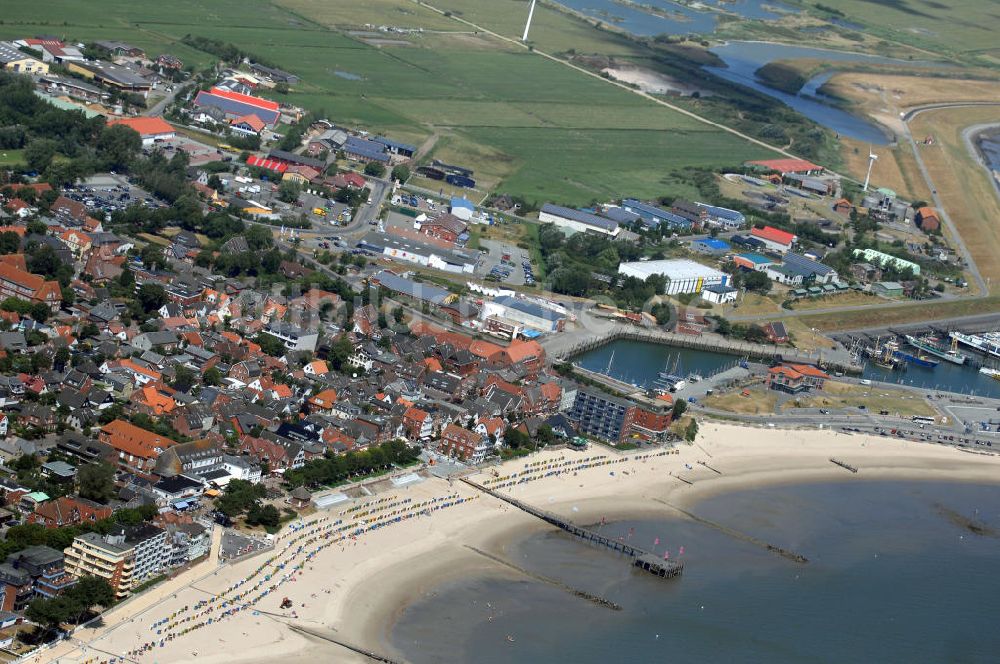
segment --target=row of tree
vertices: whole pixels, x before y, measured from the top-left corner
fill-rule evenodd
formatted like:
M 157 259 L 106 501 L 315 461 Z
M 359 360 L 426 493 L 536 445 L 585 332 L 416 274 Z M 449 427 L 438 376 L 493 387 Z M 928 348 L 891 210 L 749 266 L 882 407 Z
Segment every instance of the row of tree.
M 358 451 L 352 451 L 339 455 L 329 453 L 324 457 L 306 462 L 302 468 L 286 471 L 284 479 L 292 487 L 302 486 L 315 487 L 334 484 L 356 476 L 360 476 L 387 469 L 394 465 L 401 466 L 410 465 L 419 458 L 420 448 L 409 445 L 402 441 L 396 440 Z

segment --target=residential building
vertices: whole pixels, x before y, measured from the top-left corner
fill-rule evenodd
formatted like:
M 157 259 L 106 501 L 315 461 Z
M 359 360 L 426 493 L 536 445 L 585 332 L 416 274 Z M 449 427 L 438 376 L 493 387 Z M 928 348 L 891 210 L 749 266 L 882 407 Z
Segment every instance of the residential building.
M 829 377 L 825 372 L 811 365 L 795 364 L 782 364 L 769 369 L 767 383 L 770 389 L 796 394 L 814 389 L 822 389 Z
M 9 566 L 20 572 L 26 573 L 31 581 L 32 593 L 34 597 L 52 598 L 60 595 L 76 583 L 76 578 L 66 572 L 63 552 L 47 546 L 31 546 L 19 551 L 8 555 L 4 564 L 0 567 Z M 6 598 L 0 601 L 0 606 L 6 605 Z
M 918 209 L 915 216 L 915 220 L 918 227 L 926 233 L 937 232 L 940 228 L 940 219 L 936 210 L 933 208 L 924 206 Z
M 118 452 L 118 463 L 123 469 L 135 471 L 144 474 L 152 473 L 156 462 L 162 452 L 177 443 L 172 440 L 136 426 L 124 420 L 116 419 L 101 428 L 98 437 L 100 442 L 108 444 Z
M 568 415 L 580 432 L 592 436 L 611 442 L 619 442 L 632 438 L 652 440 L 660 438 L 667 433 L 671 419 L 671 405 L 665 401 L 661 404 L 641 406 L 635 402 L 610 395 L 595 388 L 579 387 Z
M 441 433 L 440 448 L 441 452 L 461 459 L 471 464 L 477 464 L 483 462 L 492 446 L 487 437 L 461 427 L 453 423 L 449 423 Z
M 873 285 L 873 292 L 878 295 L 885 297 L 900 297 L 904 295 L 904 286 L 897 282 L 886 282 L 878 282 Z
M 128 596 L 132 589 L 150 577 L 162 571 L 169 560 L 166 531 L 150 524 L 141 524 L 131 527 L 119 527 L 107 535 L 102 536 L 97 533 L 85 533 L 75 538 L 71 546 L 64 551 L 66 572 L 77 577 L 92 575 L 106 580 L 119 600 Z
M 304 330 L 293 324 L 279 321 L 275 321 L 268 324 L 264 331 L 280 340 L 288 350 L 314 352 L 318 342 L 318 332 Z
M 52 311 L 56 311 L 60 308 L 62 300 L 61 288 L 58 282 L 46 280 L 42 276 L 31 273 L 13 266 L 7 263 L 0 263 L 0 299 L 11 297 L 33 303 L 41 303 L 47 305 Z
M 644 281 L 654 275 L 666 277 L 667 281 L 664 293 L 669 295 L 683 293 L 700 293 L 704 287 L 711 285 L 728 285 L 730 276 L 718 270 L 687 259 L 667 259 L 646 261 L 624 262 L 619 265 L 619 273 L 625 276 L 631 276 Z

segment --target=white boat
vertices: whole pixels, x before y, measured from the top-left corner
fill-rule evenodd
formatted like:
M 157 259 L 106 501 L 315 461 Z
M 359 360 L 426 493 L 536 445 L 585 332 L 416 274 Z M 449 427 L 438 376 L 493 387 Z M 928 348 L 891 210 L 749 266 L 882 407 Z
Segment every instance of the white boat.
M 999 381 L 1000 381 L 1000 370 L 995 369 L 987 367 L 983 367 L 979 369 L 980 373 Z
M 976 334 L 969 334 L 953 331 L 950 334 L 951 338 L 961 344 L 992 356 L 1000 358 L 1000 334 L 994 332 L 990 333 Z

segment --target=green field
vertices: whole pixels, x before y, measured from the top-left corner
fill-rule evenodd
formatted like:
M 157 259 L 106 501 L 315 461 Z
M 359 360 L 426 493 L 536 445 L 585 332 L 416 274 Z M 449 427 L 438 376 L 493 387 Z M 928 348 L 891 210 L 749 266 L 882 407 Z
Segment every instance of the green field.
M 976 56 L 978 51 L 996 51 L 1000 32 L 1000 13 L 995 2 L 980 0 L 951 0 L 947 2 L 932 0 L 894 0 L 883 2 L 868 0 L 825 0 L 821 3 L 803 2 L 798 3 L 809 7 L 818 4 L 839 10 L 847 21 L 859 23 L 871 34 L 932 52 L 960 56 Z
M 473 168 L 483 186 L 470 197 L 481 198 L 491 191 L 505 191 L 538 202 L 551 200 L 573 205 L 625 195 L 693 194 L 674 183 L 670 172 L 689 166 L 723 166 L 769 155 L 767 151 L 510 43 L 482 34 L 473 34 L 469 27 L 409 0 L 377 0 L 361 3 L 350 0 L 214 0 L 210 3 L 106 0 L 99 3 L 53 0 L 36 7 L 12 6 L 5 13 L 0 39 L 54 33 L 71 40 L 118 39 L 143 47 L 152 55 L 167 51 L 201 68 L 214 59 L 179 42 L 188 33 L 230 42 L 299 75 L 303 80 L 286 100 L 325 114 L 342 125 L 383 132 L 419 145 L 434 135 L 438 141 L 431 156 Z M 549 53 L 574 49 L 638 57 L 640 46 L 540 4 L 532 30 L 532 41 Z M 444 0 L 440 7 L 510 37 L 519 35 L 528 4 L 523 0 Z M 410 34 L 373 32 L 367 24 L 423 29 Z M 380 38 L 402 42 L 387 46 Z
M 10 166 L 22 164 L 24 163 L 23 150 L 16 150 L 9 149 L 5 150 L 0 150 L 0 166 Z

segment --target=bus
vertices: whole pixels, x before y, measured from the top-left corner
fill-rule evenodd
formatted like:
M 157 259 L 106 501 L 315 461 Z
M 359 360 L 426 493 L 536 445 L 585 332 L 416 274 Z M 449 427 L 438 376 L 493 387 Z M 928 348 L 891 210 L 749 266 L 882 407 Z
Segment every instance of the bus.
M 913 422 L 921 425 L 928 424 L 932 425 L 936 423 L 935 417 L 923 416 L 913 416 L 912 419 Z

